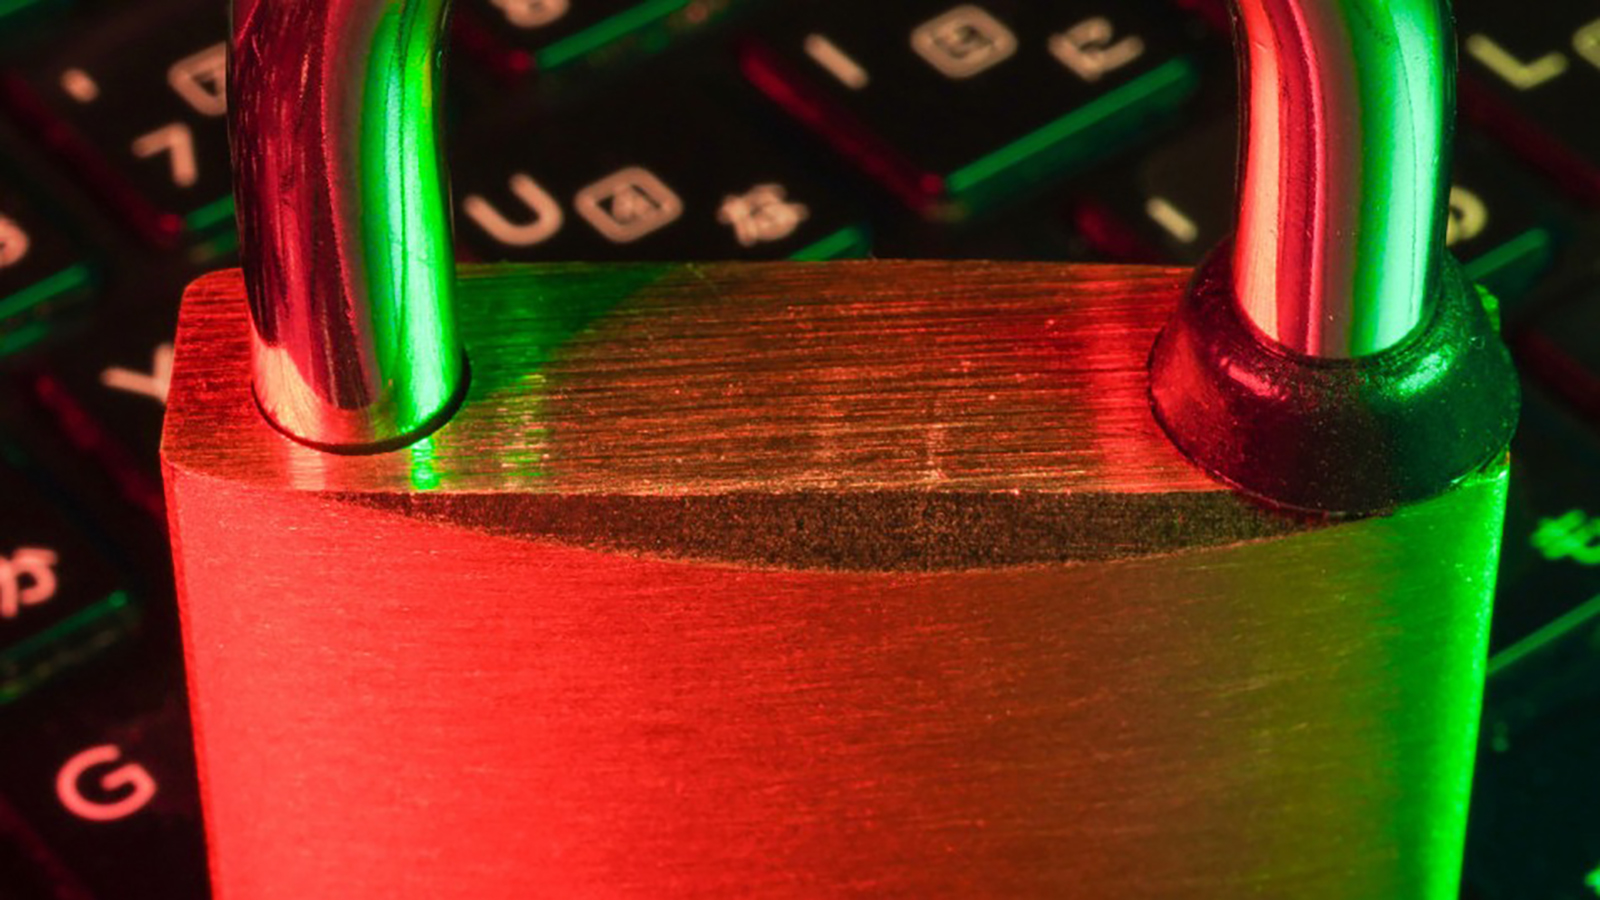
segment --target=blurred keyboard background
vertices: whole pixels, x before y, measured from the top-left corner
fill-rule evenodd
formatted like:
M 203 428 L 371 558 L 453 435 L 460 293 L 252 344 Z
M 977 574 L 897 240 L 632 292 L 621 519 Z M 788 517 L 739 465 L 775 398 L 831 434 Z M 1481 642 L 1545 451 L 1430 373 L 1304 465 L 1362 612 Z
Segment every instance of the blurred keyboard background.
M 450 104 L 457 235 L 464 260 L 812 259 L 875 256 L 1193 263 L 1230 229 L 1235 131 L 1234 66 L 1221 4 L 1196 0 L 457 0 Z M 0 0 L 0 898 L 205 898 L 208 894 L 157 456 L 177 300 L 191 278 L 236 263 L 225 129 L 225 5 L 219 0 Z M 1527 387 L 1499 590 L 1465 896 L 1479 900 L 1577 900 L 1600 897 L 1600 116 L 1600 8 L 1591 0 L 1457 0 L 1463 76 L 1450 242 L 1473 276 L 1496 291 Z

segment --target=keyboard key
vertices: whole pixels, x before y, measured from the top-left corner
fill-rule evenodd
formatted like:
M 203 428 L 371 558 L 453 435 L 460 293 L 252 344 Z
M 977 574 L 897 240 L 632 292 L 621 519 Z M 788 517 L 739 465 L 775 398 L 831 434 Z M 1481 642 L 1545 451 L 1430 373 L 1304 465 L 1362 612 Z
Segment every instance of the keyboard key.
M 163 518 L 159 461 L 159 445 L 172 359 L 178 300 L 182 285 L 175 283 L 128 286 L 101 310 L 94 325 L 38 358 L 34 367 L 22 375 L 35 401 L 74 445 L 110 472 L 128 500 Z
M 70 241 L 48 221 L 34 212 L 16 193 L 0 186 L 0 358 L 30 348 L 83 310 L 92 293 L 92 273 Z
M 1560 292 L 1560 296 L 1542 309 L 1515 338 L 1524 371 L 1600 425 L 1600 273 L 1596 273 L 1574 288 Z
M 1126 260 L 1197 264 L 1232 230 L 1235 211 L 1236 124 L 1220 120 L 1190 132 L 1154 151 L 1127 174 L 1082 203 L 1076 214 L 1086 233 L 1098 237 L 1102 253 Z M 1447 242 L 1471 278 L 1493 289 L 1504 303 L 1515 304 L 1552 265 L 1559 231 L 1567 222 L 1558 214 L 1556 202 L 1542 186 L 1478 134 L 1462 133 L 1458 138 Z M 1109 225 L 1096 226 L 1094 217 L 1110 217 Z
M 1600 594 L 1571 613 L 1491 658 L 1483 724 L 1484 738 L 1475 783 L 1466 872 L 1467 881 L 1483 900 L 1518 900 L 1533 897 L 1580 900 L 1600 893 L 1600 779 L 1595 772 L 1595 748 L 1600 745 Z
M 1512 451 L 1512 475 L 1491 646 L 1497 651 L 1510 647 L 1600 593 L 1600 434 L 1568 411 L 1535 383 L 1525 386 L 1522 420 Z
M 232 208 L 225 117 L 226 5 L 192 0 L 165 0 L 157 4 L 93 6 L 73 18 L 68 38 L 16 63 L 4 76 L 3 89 L 10 107 L 55 151 L 74 166 L 77 174 L 147 239 L 162 246 L 232 225 Z
M 1152 121 L 1166 117 L 1194 91 L 1198 82 L 1182 17 L 1152 2 L 1085 0 L 1040 4 L 1011 0 L 956 5 L 946 0 L 898 0 L 873 6 L 874 16 L 862 16 L 856 2 L 801 3 L 787 16 L 762 29 L 741 55 L 746 75 L 763 92 L 915 210 L 928 218 L 950 220 L 991 206 L 1024 187 L 1036 188 L 1049 178 L 1081 167 L 1137 136 L 1148 136 Z
M 459 4 L 457 38 L 472 45 L 499 48 L 499 58 L 492 62 L 504 74 L 519 74 L 535 70 L 549 74 L 575 65 L 599 66 L 624 58 L 657 52 L 685 34 L 702 28 L 741 6 L 750 6 L 753 0 L 722 0 L 712 3 L 689 0 L 468 0 Z M 480 30 L 491 39 L 486 42 L 477 38 Z
M 0 706 L 14 701 L 54 676 L 89 660 L 133 634 L 139 623 L 140 611 L 125 588 L 125 581 L 90 537 L 63 512 L 59 501 L 47 495 L 11 465 L 0 464 L 0 589 Z
M 33 18 L 46 12 L 65 5 L 67 0 L 0 0 L 0 28 L 10 29 L 26 23 Z
M 75 682 L 65 702 L 29 706 L 7 720 L 6 766 L 0 768 L 0 801 L 14 809 L 62 865 L 97 898 L 164 898 L 199 900 L 207 896 L 204 846 L 180 662 L 167 644 L 124 665 Z
M 817 259 L 864 255 L 868 238 L 858 204 L 739 115 L 708 100 L 715 88 L 662 91 L 635 89 L 586 107 L 581 115 L 493 123 L 486 131 L 461 141 L 462 153 L 474 163 L 454 168 L 457 236 L 471 255 L 484 260 L 597 260 Z
M 7 806 L 0 797 L 0 885 L 4 885 L 6 900 L 95 900 L 88 892 L 32 831 L 21 815 Z
M 1600 125 L 1587 112 L 1600 92 L 1600 11 L 1591 0 L 1542 0 L 1533 8 L 1500 0 L 1458 0 L 1455 5 L 1462 48 L 1462 103 L 1467 112 L 1594 204 L 1600 204 Z

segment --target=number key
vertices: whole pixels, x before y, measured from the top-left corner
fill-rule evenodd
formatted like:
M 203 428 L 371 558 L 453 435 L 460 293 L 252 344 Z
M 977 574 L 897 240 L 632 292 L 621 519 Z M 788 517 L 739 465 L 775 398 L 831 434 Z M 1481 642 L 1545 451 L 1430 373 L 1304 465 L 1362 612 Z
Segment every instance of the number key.
M 78 174 L 145 237 L 164 246 L 231 224 L 231 194 L 225 118 L 226 26 L 223 5 L 192 0 L 168 0 L 156 5 L 93 7 L 76 12 L 71 37 L 44 43 L 50 50 L 24 59 L 6 74 L 6 92 L 13 107 L 52 148 L 74 164 Z

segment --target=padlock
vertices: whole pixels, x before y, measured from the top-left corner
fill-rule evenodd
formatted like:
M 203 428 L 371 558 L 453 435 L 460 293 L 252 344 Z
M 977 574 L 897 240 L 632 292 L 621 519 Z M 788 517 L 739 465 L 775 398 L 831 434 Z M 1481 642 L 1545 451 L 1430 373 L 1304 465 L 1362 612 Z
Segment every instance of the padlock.
M 922 262 L 733 265 L 453 265 L 438 121 L 444 0 L 236 0 L 229 85 L 244 269 L 202 278 L 184 298 L 163 451 L 213 880 L 218 898 L 918 897 L 1451 898 L 1456 897 L 1517 385 L 1484 295 L 1442 249 L 1454 62 L 1445 0 L 1238 0 L 1246 124 L 1237 234 L 1200 269 Z

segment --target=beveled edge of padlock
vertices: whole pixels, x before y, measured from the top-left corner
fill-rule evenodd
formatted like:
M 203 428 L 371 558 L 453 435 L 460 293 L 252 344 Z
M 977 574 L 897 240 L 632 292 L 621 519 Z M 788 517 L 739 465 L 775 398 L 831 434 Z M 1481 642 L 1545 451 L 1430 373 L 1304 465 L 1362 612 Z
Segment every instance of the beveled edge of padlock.
M 461 270 L 462 332 L 475 366 L 472 386 L 459 414 L 427 439 L 378 455 L 324 454 L 284 436 L 260 419 L 248 387 L 248 329 L 239 274 L 223 273 L 197 281 L 184 301 L 163 452 L 170 502 L 181 505 L 183 486 L 201 480 L 371 507 L 469 529 L 647 555 L 761 566 L 925 570 L 1120 559 L 1261 539 L 1321 527 L 1320 521 L 1274 512 L 1212 480 L 1174 449 L 1151 415 L 1144 385 L 1148 348 L 1184 288 L 1187 270 L 1018 264 L 873 261 L 864 263 L 473 266 Z
M 1153 347 L 1150 359 L 1152 409 L 1168 435 L 1196 464 L 1224 482 L 1280 507 L 1342 516 L 1373 515 L 1438 496 L 1504 460 L 1518 420 L 1520 388 L 1512 360 L 1481 292 L 1448 257 L 1429 319 L 1407 341 L 1384 352 L 1354 359 L 1315 358 L 1296 353 L 1265 339 L 1245 320 L 1233 295 L 1231 243 L 1223 243 L 1199 269 L 1178 310 Z

